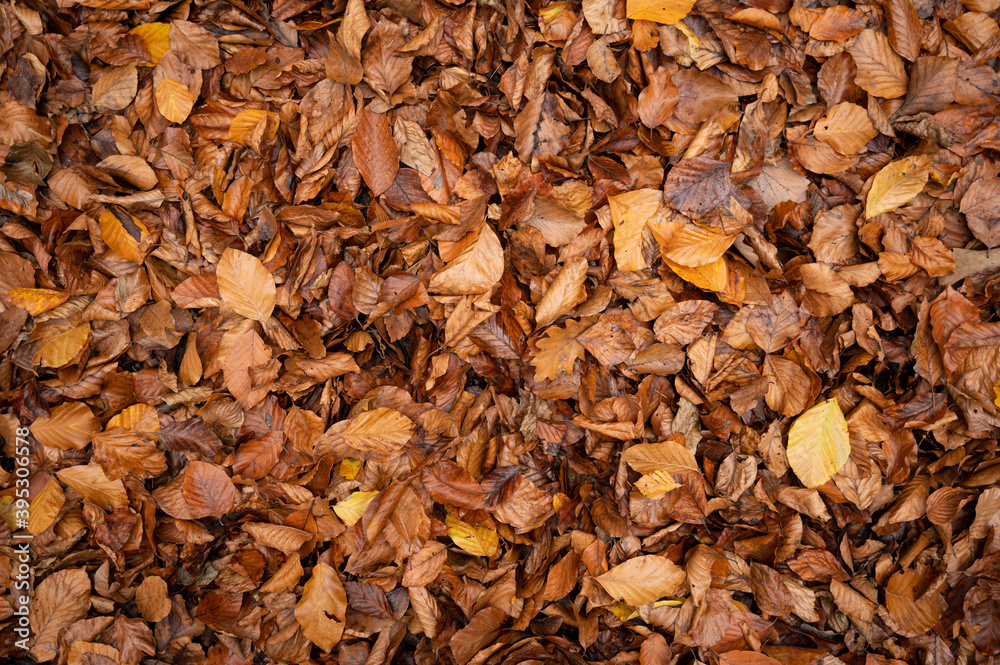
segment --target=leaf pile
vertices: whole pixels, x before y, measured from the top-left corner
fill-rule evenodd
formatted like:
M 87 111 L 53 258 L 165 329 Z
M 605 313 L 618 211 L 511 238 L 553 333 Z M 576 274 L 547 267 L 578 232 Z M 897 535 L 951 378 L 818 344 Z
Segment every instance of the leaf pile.
M 1000 656 L 1000 161 L 998 0 L 890 0 L 835 3 L 816 0 L 274 0 L 28 0 L 0 5 L 0 430 L 7 441 L 0 480 L 0 656 L 15 658 L 17 533 L 34 535 L 30 659 L 58 665 L 438 664 L 603 663 L 746 665 L 963 665 Z M 18 426 L 31 426 L 30 521 L 17 524 L 14 456 Z

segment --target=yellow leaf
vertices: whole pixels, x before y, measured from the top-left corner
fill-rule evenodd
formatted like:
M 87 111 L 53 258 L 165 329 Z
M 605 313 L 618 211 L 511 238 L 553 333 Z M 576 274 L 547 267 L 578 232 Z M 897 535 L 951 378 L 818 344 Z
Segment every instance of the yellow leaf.
M 788 435 L 787 456 L 789 464 L 799 479 L 806 487 L 813 488 L 823 485 L 840 470 L 850 455 L 849 430 L 845 419 L 837 400 L 833 398 L 814 406 L 798 417 L 791 427 Z
M 357 476 L 360 471 L 362 463 L 361 460 L 353 458 L 345 458 L 341 463 L 339 472 L 342 477 L 348 480 L 352 480 Z
M 627 621 L 638 617 L 639 615 L 634 608 L 623 601 L 620 601 L 609 607 L 610 611 L 622 621 Z
M 689 13 L 694 4 L 694 0 L 627 0 L 626 14 L 629 19 L 650 21 L 663 24 L 672 25 L 677 23 Z
M 458 547 L 475 556 L 483 556 L 492 557 L 497 551 L 499 544 L 499 538 L 495 530 L 481 525 L 473 526 L 461 520 L 450 513 L 446 518 L 446 524 L 448 528 L 448 535 Z
M 644 475 L 636 482 L 636 486 L 645 497 L 655 500 L 663 498 L 666 494 L 680 486 L 668 472 L 659 470 Z
M 416 430 L 416 425 L 406 416 L 391 408 L 377 408 L 361 414 L 352 419 L 342 433 L 343 438 L 353 448 L 378 455 L 387 455 L 397 452 L 405 445 Z
M 250 109 L 239 113 L 231 122 L 228 136 L 230 141 L 254 147 L 259 144 L 261 139 L 265 138 L 269 139 L 274 137 L 278 128 L 277 114 L 257 109 Z
M 644 555 L 627 560 L 596 579 L 611 596 L 634 606 L 646 605 L 672 593 L 685 577 L 685 572 L 668 559 L 653 555 Z
M 172 78 L 167 77 L 162 79 L 156 87 L 155 98 L 157 108 L 162 116 L 170 122 L 181 124 L 186 120 L 193 108 L 195 99 L 192 93 L 185 84 Z
M 866 202 L 865 216 L 870 219 L 878 215 L 895 210 L 909 202 L 921 192 L 928 179 L 933 158 L 929 155 L 915 155 L 887 164 L 874 178 Z
M 160 430 L 160 425 L 156 409 L 149 405 L 140 403 L 128 407 L 110 419 L 105 429 L 110 430 L 115 427 L 120 427 L 137 432 L 151 433 Z
M 294 614 L 306 638 L 325 652 L 329 652 L 341 639 L 345 625 L 347 602 L 346 592 L 334 568 L 322 561 L 314 566 L 309 581 L 305 584 L 301 598 L 295 607 Z
M 380 493 L 377 491 L 356 491 L 347 498 L 339 502 L 333 506 L 333 511 L 348 527 L 352 527 L 360 520 L 371 501 Z
M 725 257 L 721 257 L 714 262 L 693 268 L 681 265 L 665 259 L 664 260 L 674 273 L 684 280 L 703 290 L 719 293 L 725 292 L 729 285 L 729 272 Z
M 276 290 L 274 278 L 260 260 L 250 254 L 227 247 L 219 261 L 216 274 L 219 292 L 223 301 L 239 314 L 249 319 L 264 322 L 270 318 L 276 302 Z
M 115 206 L 114 209 L 104 209 L 99 218 L 99 224 L 102 240 L 121 258 L 141 265 L 145 258 L 141 250 L 142 243 L 150 236 L 147 227 L 137 218 Z
M 169 24 L 165 23 L 154 22 L 140 25 L 130 31 L 129 34 L 133 34 L 139 36 L 144 42 L 151 56 L 150 61 L 143 66 L 155 66 L 170 47 L 169 32 Z
M 86 322 L 62 332 L 47 337 L 39 344 L 32 362 L 39 363 L 44 367 L 61 367 L 72 361 L 80 352 L 90 338 L 91 328 L 89 323 Z
M 35 535 L 41 534 L 51 525 L 66 499 L 58 479 L 53 474 L 48 480 L 41 490 L 32 498 L 29 509 L 28 530 Z
M 642 236 L 647 223 L 654 218 L 662 202 L 663 194 L 661 190 L 641 189 L 609 197 L 609 206 L 614 229 L 615 259 L 620 271 L 633 271 L 646 269 L 647 265 L 642 255 Z
M 60 305 L 68 299 L 69 294 L 56 290 L 40 288 L 12 288 L 8 294 L 12 305 L 25 310 L 30 314 L 36 316 Z

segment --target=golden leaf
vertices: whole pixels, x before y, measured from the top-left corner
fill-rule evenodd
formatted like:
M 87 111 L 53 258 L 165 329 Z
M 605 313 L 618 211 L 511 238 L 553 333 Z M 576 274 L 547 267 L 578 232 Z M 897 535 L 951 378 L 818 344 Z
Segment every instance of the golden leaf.
M 339 474 L 347 480 L 352 480 L 357 476 L 361 469 L 362 461 L 354 458 L 344 458 L 341 462 L 339 469 Z
M 256 149 L 259 145 L 261 140 L 274 138 L 277 132 L 279 123 L 277 114 L 263 110 L 251 109 L 239 113 L 231 122 L 228 135 L 230 141 L 247 145 Z
M 651 189 L 639 189 L 607 198 L 614 227 L 615 260 L 620 271 L 633 271 L 646 269 L 647 265 L 642 255 L 642 236 L 647 223 L 654 218 L 660 207 L 663 197 L 662 191 Z
M 149 405 L 140 403 L 130 406 L 111 418 L 106 426 L 106 430 L 110 430 L 115 427 L 120 427 L 134 431 L 150 433 L 158 431 L 160 426 L 157 410 Z
M 655 500 L 663 498 L 666 494 L 680 486 L 669 473 L 661 470 L 657 470 L 642 476 L 636 483 L 636 487 L 645 497 Z
M 725 235 L 687 223 L 672 224 L 673 229 L 667 229 L 666 233 L 673 232 L 669 237 L 657 235 L 657 239 L 661 244 L 661 255 L 673 263 L 682 266 L 690 268 L 697 268 L 710 265 L 719 261 L 735 240 L 736 236 Z
M 878 215 L 895 210 L 909 202 L 921 192 L 928 179 L 933 158 L 929 155 L 914 155 L 891 163 L 884 167 L 874 178 L 866 201 L 865 216 L 870 219 Z
M 483 556 L 492 557 L 497 551 L 499 544 L 499 538 L 496 530 L 480 525 L 471 525 L 450 514 L 446 518 L 446 524 L 448 528 L 447 534 L 458 547 L 475 556 Z
M 61 367 L 72 361 L 82 350 L 90 338 L 91 328 L 89 323 L 85 322 L 67 330 L 45 337 L 38 347 L 33 358 L 33 363 L 39 363 L 44 367 Z
M 188 117 L 194 105 L 195 99 L 193 94 L 185 84 L 172 78 L 164 77 L 156 87 L 155 96 L 156 106 L 161 115 L 168 121 L 179 124 L 183 123 Z
M 622 453 L 622 457 L 631 468 L 643 474 L 651 474 L 659 471 L 670 474 L 691 472 L 700 473 L 697 461 L 692 452 L 682 445 L 673 441 L 666 441 L 661 443 L 639 444 L 631 447 Z
M 333 507 L 334 512 L 348 527 L 352 527 L 360 520 L 371 501 L 380 493 L 377 491 L 356 491 L 345 499 L 337 502 Z
M 646 605 L 672 593 L 685 577 L 685 572 L 663 556 L 645 555 L 630 559 L 616 566 L 596 579 L 611 596 L 634 606 Z
M 63 450 L 80 449 L 88 445 L 91 440 L 91 433 L 100 429 L 100 422 L 83 402 L 67 402 L 54 407 L 50 412 L 50 416 L 36 419 L 30 427 L 32 434 L 39 443 Z
M 309 581 L 305 584 L 301 598 L 295 606 L 294 615 L 307 639 L 327 653 L 340 641 L 345 625 L 347 598 L 345 590 L 334 568 L 322 561 L 314 566 Z
M 249 319 L 263 322 L 269 319 L 274 308 L 276 299 L 275 279 L 260 260 L 245 252 L 228 247 L 220 258 L 216 274 L 219 292 L 223 301 L 239 314 Z
M 111 155 L 98 163 L 95 167 L 114 173 L 141 189 L 146 190 L 152 189 L 159 183 L 154 171 L 145 160 L 139 157 L 130 155 Z
M 836 399 L 832 398 L 812 407 L 796 419 L 789 431 L 787 449 L 788 462 L 798 478 L 806 487 L 813 488 L 821 486 L 840 470 L 850 455 L 851 448 L 847 423 Z
M 291 590 L 296 586 L 301 577 L 304 572 L 300 558 L 297 554 L 294 554 L 285 561 L 274 575 L 263 584 L 260 588 L 260 593 L 272 593 Z
M 416 425 L 406 416 L 391 408 L 377 408 L 361 414 L 352 419 L 341 434 L 345 441 L 352 447 L 362 451 L 375 453 L 379 455 L 388 455 L 401 449 L 409 440 L 416 430 Z
M 626 15 L 628 19 L 649 21 L 669 25 L 675 24 L 688 15 L 695 3 L 694 0 L 627 0 Z
M 146 66 L 153 66 L 157 64 L 162 56 L 170 49 L 169 31 L 169 24 L 157 22 L 141 24 L 127 33 L 139 36 L 144 41 L 152 59 L 147 63 L 142 63 Z
M 42 489 L 32 498 L 29 509 L 28 529 L 33 535 L 38 535 L 45 531 L 52 523 L 65 502 L 65 495 L 55 475 L 49 477 Z
M 721 257 L 715 261 L 705 265 L 692 268 L 675 263 L 666 259 L 664 261 L 677 276 L 702 290 L 722 293 L 729 288 L 729 270 L 725 257 Z
M 138 219 L 116 206 L 114 210 L 104 209 L 99 218 L 99 224 L 102 240 L 119 256 L 124 259 L 141 265 L 145 258 L 141 250 L 141 245 L 149 236 L 148 228 Z
M 9 291 L 8 296 L 13 306 L 26 310 L 30 314 L 36 316 L 57 307 L 68 300 L 70 294 L 55 290 L 42 288 L 14 288 Z

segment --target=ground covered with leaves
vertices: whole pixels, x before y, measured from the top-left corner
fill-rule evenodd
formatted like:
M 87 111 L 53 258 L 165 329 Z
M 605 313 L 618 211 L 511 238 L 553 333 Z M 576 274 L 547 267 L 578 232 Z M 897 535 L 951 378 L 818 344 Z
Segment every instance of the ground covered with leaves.
M 0 498 L 0 655 L 62 665 L 468 664 L 967 665 L 1000 656 L 1000 461 L 997 456 L 1000 361 L 1000 147 L 997 0 L 529 0 L 57 0 L 0 3 L 0 429 L 6 440 Z M 32 537 L 29 652 L 15 644 L 21 601 L 18 544 Z M 16 478 L 27 469 L 31 517 L 20 519 Z M 30 427 L 30 456 L 16 457 L 18 427 Z

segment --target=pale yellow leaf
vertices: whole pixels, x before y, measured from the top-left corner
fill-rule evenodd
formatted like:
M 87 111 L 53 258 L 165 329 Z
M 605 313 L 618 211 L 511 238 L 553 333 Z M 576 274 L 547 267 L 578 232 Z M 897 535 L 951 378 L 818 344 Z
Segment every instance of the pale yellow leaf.
M 842 468 L 849 457 L 851 449 L 847 424 L 840 407 L 834 397 L 814 406 L 798 417 L 791 427 L 788 434 L 787 455 L 789 464 L 799 479 L 806 487 L 813 488 L 823 485 Z
M 666 494 L 680 486 L 669 473 L 661 470 L 657 470 L 642 476 L 636 483 L 636 487 L 645 497 L 655 500 L 663 498 Z
M 345 499 L 337 502 L 332 508 L 335 513 L 348 527 L 352 527 L 360 520 L 371 501 L 380 493 L 377 491 L 356 491 Z

